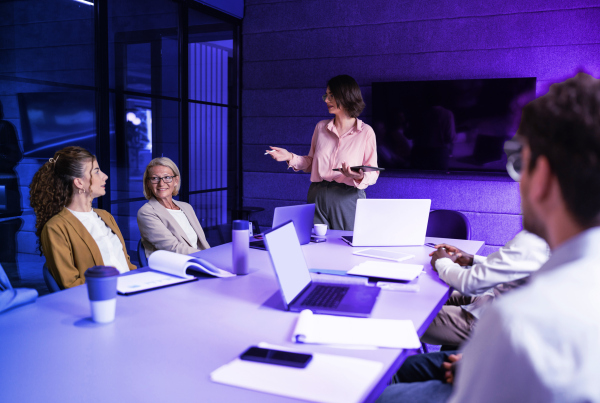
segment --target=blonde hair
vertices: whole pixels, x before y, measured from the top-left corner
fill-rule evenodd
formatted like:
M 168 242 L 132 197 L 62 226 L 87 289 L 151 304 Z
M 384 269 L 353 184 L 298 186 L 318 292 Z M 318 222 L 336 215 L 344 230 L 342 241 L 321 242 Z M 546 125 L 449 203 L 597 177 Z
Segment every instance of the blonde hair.
M 155 196 L 149 183 L 150 175 L 150 168 L 157 166 L 164 166 L 171 169 L 173 172 L 175 177 L 179 177 L 179 180 L 176 184 L 173 191 L 172 196 L 176 196 L 179 192 L 181 181 L 181 177 L 179 169 L 176 165 L 170 158 L 166 157 L 155 158 L 149 162 L 145 170 L 143 177 L 143 184 L 144 182 L 143 190 L 145 198 L 149 200 Z

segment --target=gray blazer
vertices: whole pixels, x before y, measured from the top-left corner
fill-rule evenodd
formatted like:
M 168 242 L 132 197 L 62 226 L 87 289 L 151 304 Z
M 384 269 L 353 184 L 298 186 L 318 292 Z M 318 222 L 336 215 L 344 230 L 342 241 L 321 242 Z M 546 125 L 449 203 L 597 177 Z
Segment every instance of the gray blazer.
M 191 205 L 184 202 L 173 200 L 174 203 L 182 210 L 198 236 L 198 245 L 192 245 L 181 227 L 164 206 L 161 205 L 155 198 L 151 198 L 146 204 L 141 207 L 137 214 L 137 220 L 147 258 L 153 252 L 157 250 L 165 250 L 175 252 L 182 254 L 189 254 L 210 248 L 202 228 Z

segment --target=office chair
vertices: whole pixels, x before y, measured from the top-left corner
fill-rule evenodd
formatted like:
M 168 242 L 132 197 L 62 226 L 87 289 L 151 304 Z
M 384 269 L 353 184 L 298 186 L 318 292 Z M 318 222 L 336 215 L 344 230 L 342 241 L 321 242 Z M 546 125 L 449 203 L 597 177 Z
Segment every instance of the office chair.
M 13 288 L 8 277 L 5 272 L 1 264 L 0 265 L 0 292 L 13 289 Z
M 49 291 L 52 293 L 56 292 L 61 291 L 61 289 L 52 275 L 49 270 L 45 263 L 44 262 L 43 269 L 43 274 L 44 280 Z
M 145 253 L 145 249 L 143 245 L 141 238 L 138 243 L 137 252 L 138 259 L 139 263 L 139 267 L 144 267 L 148 266 L 148 261 Z
M 430 213 L 426 232 L 426 236 L 433 237 L 470 240 L 471 233 L 471 229 L 468 218 L 463 214 L 457 211 L 449 210 L 435 210 Z

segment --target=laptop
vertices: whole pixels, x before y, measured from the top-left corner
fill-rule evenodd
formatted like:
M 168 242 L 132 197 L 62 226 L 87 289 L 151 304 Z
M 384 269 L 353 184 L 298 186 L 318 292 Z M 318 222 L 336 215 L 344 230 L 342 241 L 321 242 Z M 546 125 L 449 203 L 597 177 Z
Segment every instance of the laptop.
M 362 317 L 369 317 L 381 288 L 362 285 L 344 284 L 335 284 L 316 282 L 312 282 L 305 258 L 292 220 L 264 233 L 265 240 L 279 286 L 285 309 L 291 311 L 297 312 L 308 309 L 315 313 Z
M 423 245 L 425 240 L 427 226 L 431 203 L 431 199 L 358 199 L 355 216 L 354 232 L 352 236 L 342 236 L 342 239 L 352 246 L 366 247 L 403 246 Z
M 315 204 L 303 204 L 305 205 L 300 205 L 280 207 L 275 207 L 274 212 L 273 223 L 272 227 L 276 227 L 288 221 L 292 220 L 295 226 L 300 244 L 308 244 L 311 240 L 311 235 L 313 227 L 315 207 Z M 250 247 L 255 249 L 266 250 L 265 243 L 261 240 L 259 240 L 250 242 Z

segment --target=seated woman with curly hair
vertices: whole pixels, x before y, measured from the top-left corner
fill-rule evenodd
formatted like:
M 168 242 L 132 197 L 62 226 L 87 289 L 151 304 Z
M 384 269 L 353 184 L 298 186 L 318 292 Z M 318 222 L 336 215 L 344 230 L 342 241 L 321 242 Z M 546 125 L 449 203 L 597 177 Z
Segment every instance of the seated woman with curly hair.
M 61 288 L 69 288 L 86 283 L 84 273 L 88 268 L 98 265 L 113 266 L 123 273 L 136 268 L 130 261 L 122 235 L 112 215 L 104 210 L 91 208 L 93 199 L 106 194 L 105 185 L 108 176 L 101 171 L 94 155 L 81 147 L 71 146 L 59 151 L 36 172 L 30 186 L 30 203 L 36 215 L 36 233 L 40 241 L 40 250 L 45 257 L 47 266 Z

